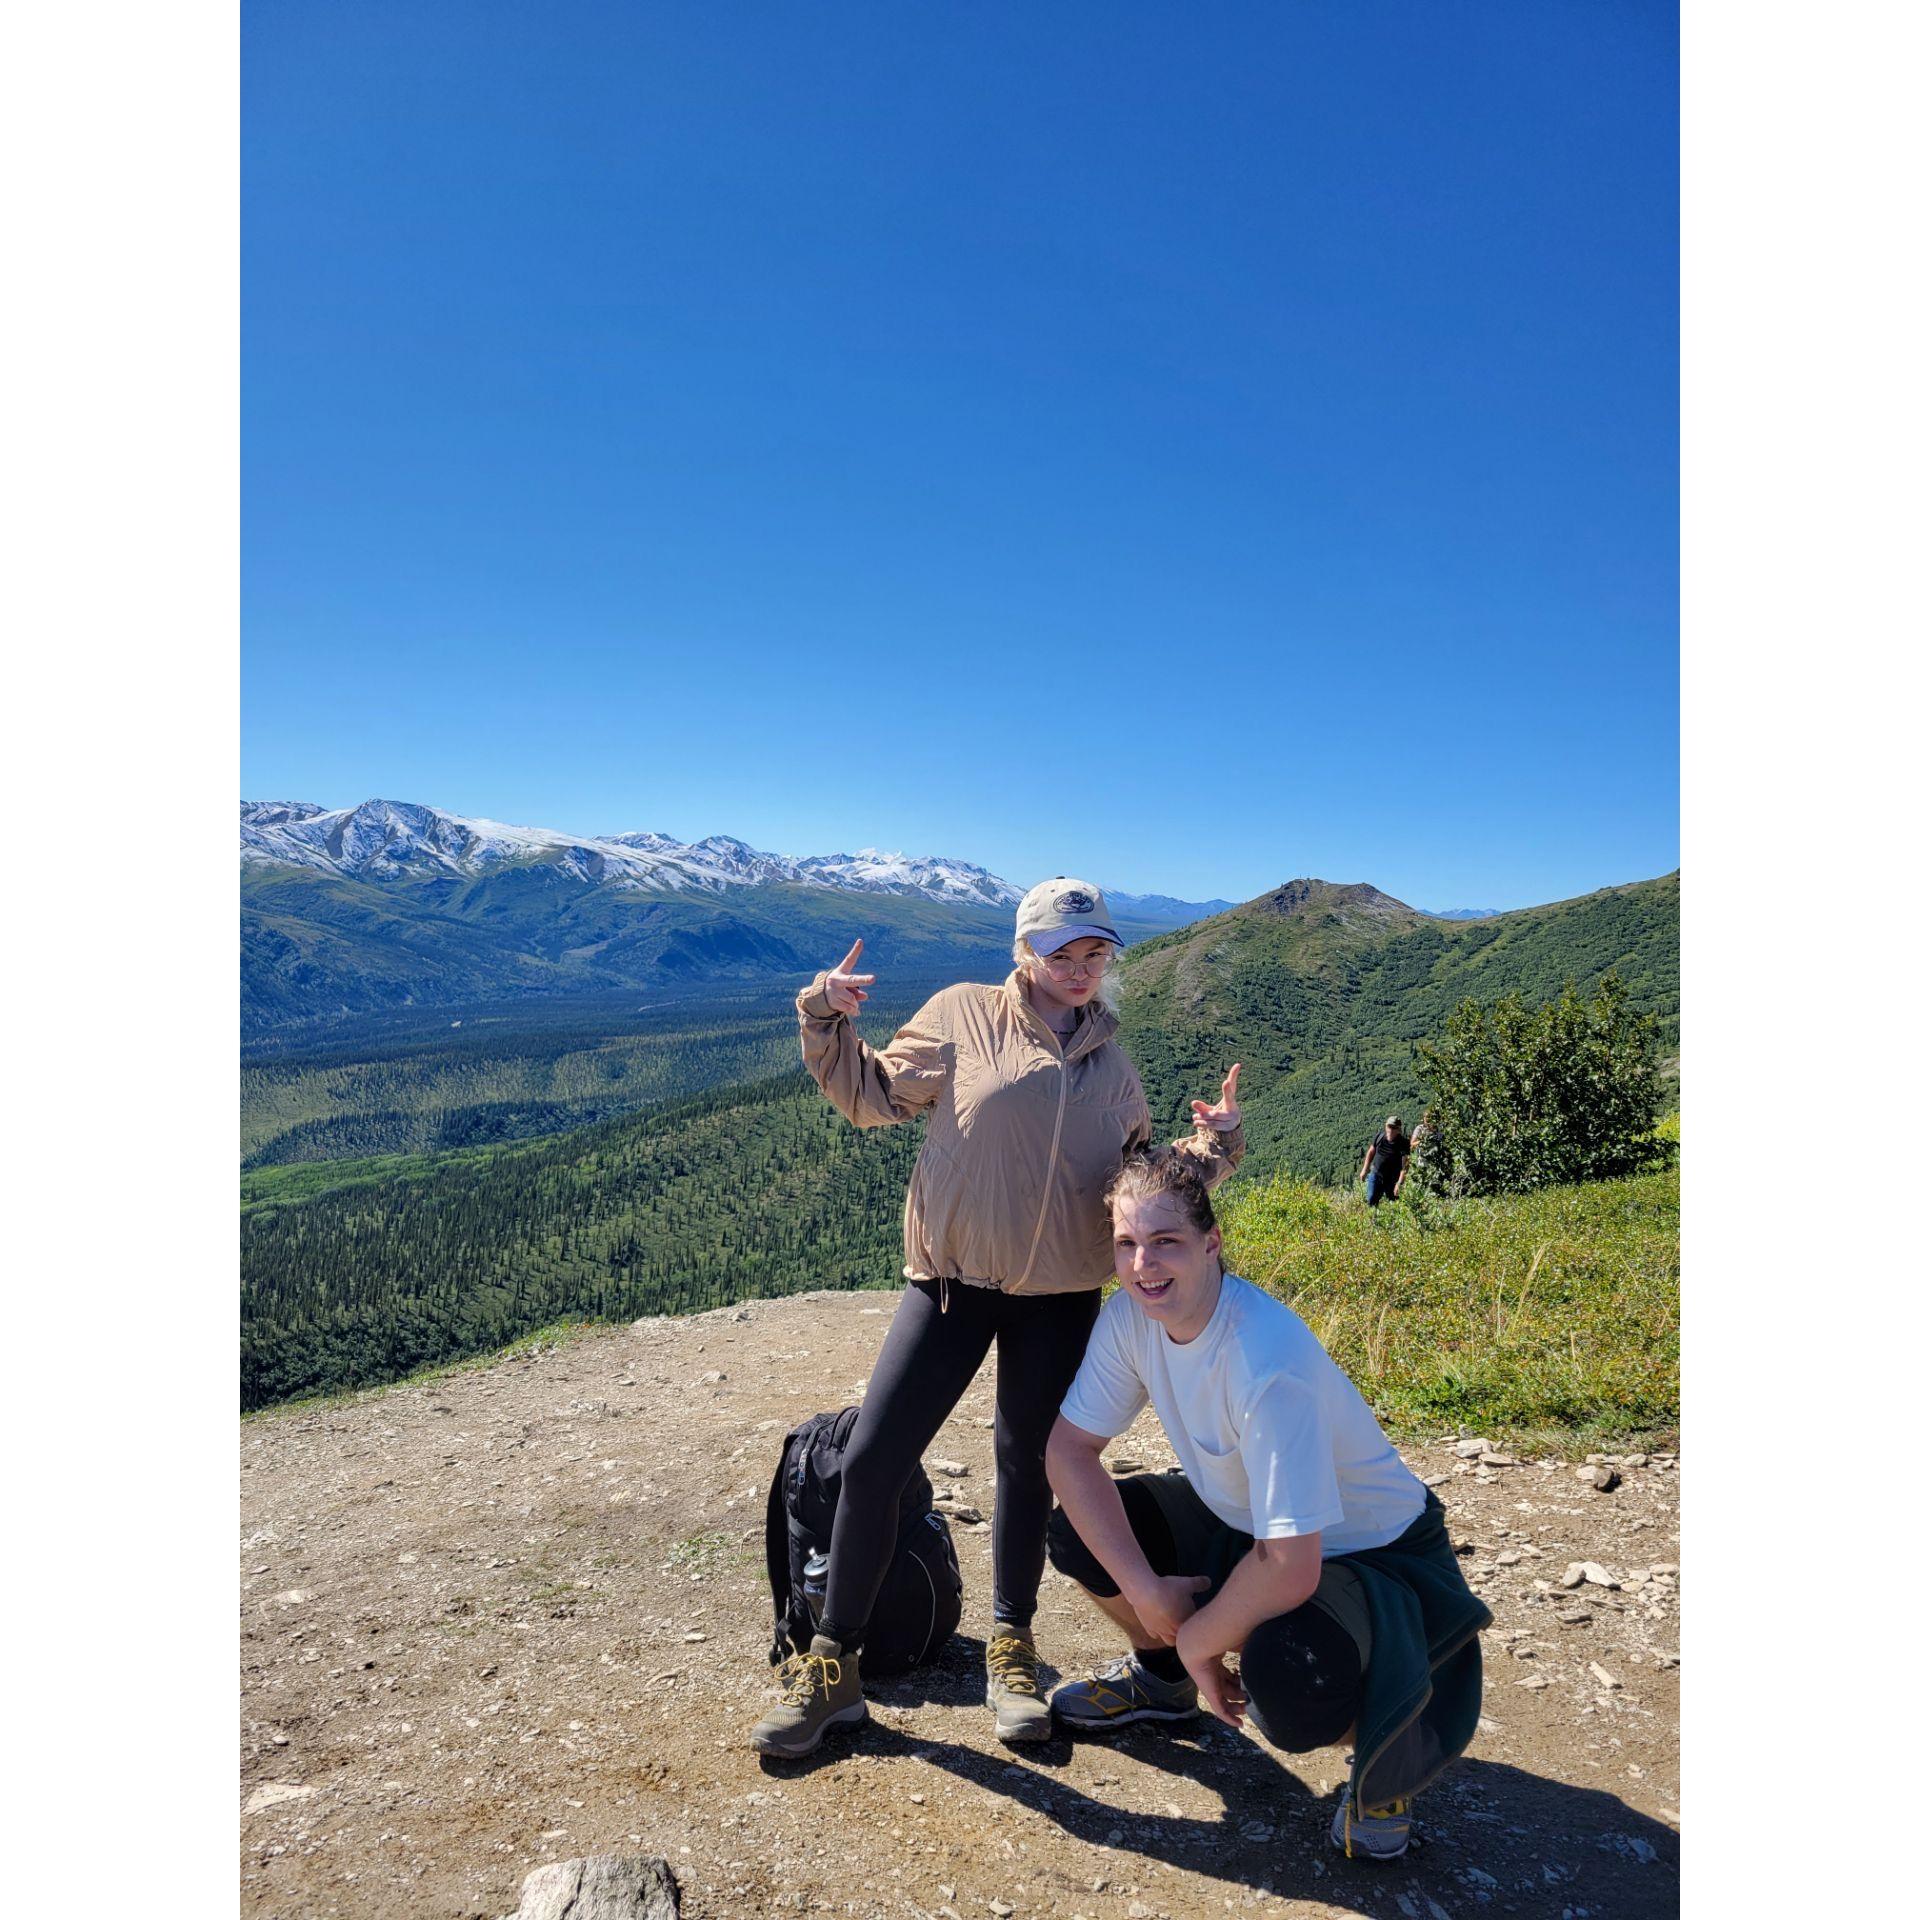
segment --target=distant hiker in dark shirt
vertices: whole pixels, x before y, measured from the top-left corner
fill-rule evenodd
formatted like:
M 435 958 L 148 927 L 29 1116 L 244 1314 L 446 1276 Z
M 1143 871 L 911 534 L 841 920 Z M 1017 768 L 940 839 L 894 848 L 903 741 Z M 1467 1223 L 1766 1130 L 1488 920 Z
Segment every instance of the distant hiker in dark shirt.
M 1369 1145 L 1360 1168 L 1361 1177 L 1366 1183 L 1366 1200 L 1369 1207 L 1398 1198 L 1411 1150 L 1411 1143 L 1403 1130 L 1399 1116 L 1388 1116 L 1383 1132 Z

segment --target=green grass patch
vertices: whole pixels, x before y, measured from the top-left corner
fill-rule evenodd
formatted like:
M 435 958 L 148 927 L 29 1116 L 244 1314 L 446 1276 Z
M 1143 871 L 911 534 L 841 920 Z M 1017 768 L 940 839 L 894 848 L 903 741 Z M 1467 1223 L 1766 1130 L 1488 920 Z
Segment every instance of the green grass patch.
M 666 1565 L 674 1571 L 709 1573 L 738 1557 L 739 1544 L 734 1537 L 723 1530 L 708 1530 L 675 1542 L 666 1553 Z
M 1466 1428 L 1518 1444 L 1672 1434 L 1679 1418 L 1678 1174 L 1670 1169 L 1620 1180 L 1479 1200 L 1442 1201 L 1411 1192 L 1402 1202 L 1370 1210 L 1357 1198 L 1285 1176 L 1222 1195 L 1227 1264 L 1298 1312 L 1398 1438 Z

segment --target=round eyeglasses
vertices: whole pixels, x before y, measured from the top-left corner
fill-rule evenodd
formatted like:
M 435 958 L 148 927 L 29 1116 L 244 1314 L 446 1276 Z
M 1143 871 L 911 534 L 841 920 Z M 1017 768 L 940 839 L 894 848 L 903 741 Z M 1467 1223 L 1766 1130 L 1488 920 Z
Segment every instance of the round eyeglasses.
M 1051 978 L 1063 980 L 1079 977 L 1095 978 L 1103 974 L 1113 960 L 1113 949 L 1109 949 L 1079 960 L 1058 956 L 1049 956 L 1041 960 L 1042 967 Z

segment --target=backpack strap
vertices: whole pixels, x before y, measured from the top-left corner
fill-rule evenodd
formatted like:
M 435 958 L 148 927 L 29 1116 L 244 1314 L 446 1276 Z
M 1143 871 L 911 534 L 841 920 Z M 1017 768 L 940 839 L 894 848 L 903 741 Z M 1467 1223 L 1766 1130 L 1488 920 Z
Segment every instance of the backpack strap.
M 790 1632 L 791 1589 L 786 1499 L 786 1479 L 789 1457 L 800 1428 L 788 1432 L 768 1488 L 765 1529 L 765 1559 L 773 1600 L 775 1624 L 773 1640 L 769 1652 L 769 1665 L 777 1666 L 796 1651 Z

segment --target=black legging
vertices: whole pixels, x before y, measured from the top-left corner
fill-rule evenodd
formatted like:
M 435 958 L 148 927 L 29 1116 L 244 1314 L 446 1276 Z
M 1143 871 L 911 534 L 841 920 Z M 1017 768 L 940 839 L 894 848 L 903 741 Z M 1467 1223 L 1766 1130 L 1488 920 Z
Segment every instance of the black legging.
M 859 1646 L 894 1547 L 898 1501 L 908 1476 L 979 1370 L 990 1345 L 999 1344 L 995 1431 L 994 1616 L 996 1622 L 1029 1626 L 1036 1606 L 1052 1497 L 1045 1470 L 1045 1448 L 1059 1408 L 1081 1360 L 1101 1303 L 1098 1288 L 1063 1294 L 1009 1296 L 995 1288 L 947 1282 L 947 1311 L 941 1311 L 939 1282 L 914 1282 L 907 1288 L 882 1345 L 843 1464 L 820 1631 L 851 1651 Z

